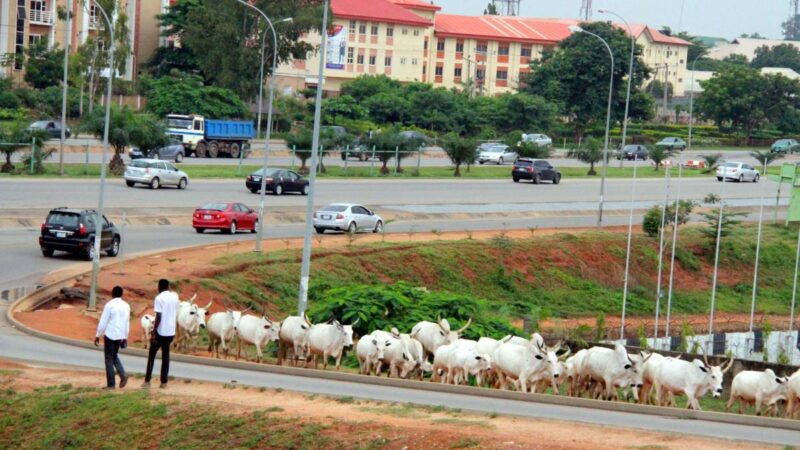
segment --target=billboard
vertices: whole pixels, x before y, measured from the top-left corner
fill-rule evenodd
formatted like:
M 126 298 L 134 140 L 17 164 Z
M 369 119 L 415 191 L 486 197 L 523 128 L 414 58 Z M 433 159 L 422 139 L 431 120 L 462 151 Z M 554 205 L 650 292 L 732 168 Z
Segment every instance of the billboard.
M 331 69 L 344 69 L 345 64 L 347 41 L 347 28 L 341 25 L 334 25 L 328 29 L 326 56 L 326 68 Z

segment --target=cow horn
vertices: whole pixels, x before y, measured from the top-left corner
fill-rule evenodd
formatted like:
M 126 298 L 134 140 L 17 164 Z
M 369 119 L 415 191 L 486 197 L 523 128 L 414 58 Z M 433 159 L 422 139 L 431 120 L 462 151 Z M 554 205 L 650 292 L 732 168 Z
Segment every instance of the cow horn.
M 531 341 L 534 342 L 538 351 L 542 353 L 545 351 L 542 346 L 542 345 L 539 341 L 534 339 L 534 340 Z
M 640 354 L 642 357 L 643 358 L 642 363 L 646 362 L 653 354 L 653 352 L 649 353 L 646 357 L 644 354 L 644 352 L 640 352 Z
M 470 326 L 472 320 L 473 319 L 469 318 L 467 323 L 461 328 L 456 331 L 456 332 L 460 334 L 461 333 Z
M 196 292 L 188 301 L 189 303 L 193 303 L 197 296 Z
M 704 348 L 703 350 L 703 358 L 704 362 L 707 367 L 710 366 L 708 362 L 706 352 Z
M 566 350 L 559 358 L 561 361 L 566 360 L 566 358 L 571 354 L 571 350 L 568 346 Z
M 723 374 L 727 372 L 732 366 L 735 360 L 732 358 L 731 358 L 728 363 L 726 367 L 722 369 L 722 372 Z
M 399 337 L 400 333 L 398 329 L 396 327 L 392 327 L 390 331 L 391 331 L 391 334 L 395 337 Z
M 304 319 L 308 325 L 312 325 L 312 323 L 307 314 L 307 313 L 304 312 L 303 315 Z
M 351 324 L 351 327 L 353 327 L 360 322 L 360 316 L 356 321 Z
M 251 311 L 251 307 L 248 306 L 248 307 L 240 313 L 244 314 Z
M 626 353 L 626 356 L 631 365 L 635 365 L 635 361 L 631 358 L 629 354 Z
M 563 340 L 561 341 L 559 341 L 554 347 L 550 347 L 549 350 L 554 352 L 558 352 L 561 348 L 563 344 Z
M 201 309 L 207 310 L 212 306 L 213 302 L 213 300 L 210 300 L 208 304 L 204 307 Z
M 336 321 L 335 320 L 333 316 L 331 316 L 327 321 L 326 323 L 329 324 L 331 324 Z

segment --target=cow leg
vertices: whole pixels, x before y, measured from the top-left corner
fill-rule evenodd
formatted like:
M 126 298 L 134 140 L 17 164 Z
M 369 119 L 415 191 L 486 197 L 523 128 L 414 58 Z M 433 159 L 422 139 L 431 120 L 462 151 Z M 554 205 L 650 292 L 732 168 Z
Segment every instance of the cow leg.
M 732 408 L 733 404 L 736 400 L 736 396 L 735 395 L 731 395 L 727 403 L 726 404 L 726 412 L 730 412 L 731 408 Z M 739 413 L 741 414 L 741 402 L 738 404 L 740 405 L 740 409 Z
M 263 359 L 263 355 L 262 353 L 261 346 L 257 343 L 254 344 L 254 345 L 256 349 L 256 359 L 258 363 L 261 363 Z
M 755 412 L 757 416 L 761 416 L 762 399 L 763 400 L 761 395 L 757 394 L 755 398 Z
M 340 369 L 340 363 L 343 352 L 343 347 L 335 356 L 335 370 L 339 371 Z

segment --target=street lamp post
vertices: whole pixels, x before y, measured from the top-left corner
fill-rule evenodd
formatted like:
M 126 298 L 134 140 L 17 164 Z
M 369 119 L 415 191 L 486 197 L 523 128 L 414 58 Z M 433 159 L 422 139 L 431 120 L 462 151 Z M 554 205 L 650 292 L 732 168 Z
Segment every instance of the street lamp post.
M 598 13 L 613 15 L 622 21 L 625 25 L 631 38 L 631 46 L 627 85 L 627 89 L 623 123 L 623 127 L 620 148 L 624 151 L 626 139 L 631 90 L 632 81 L 634 74 L 633 70 L 635 57 L 635 37 L 627 21 L 622 17 L 612 11 L 602 9 L 598 9 Z M 623 162 L 623 158 L 620 158 L 620 167 L 622 167 Z
M 66 11 L 65 38 L 65 43 L 63 63 L 63 75 L 62 98 L 61 128 L 59 158 L 59 172 L 60 176 L 64 176 L 64 148 L 66 136 L 66 117 L 67 107 L 68 85 L 68 60 L 71 38 L 71 17 L 72 13 L 69 6 Z
M 99 197 L 95 220 L 95 232 L 94 241 L 91 248 L 92 254 L 92 273 L 89 304 L 88 310 L 92 311 L 96 311 L 96 293 L 99 271 L 99 256 L 101 249 L 101 239 L 103 227 L 103 214 L 104 194 L 106 175 L 107 155 L 109 144 L 110 112 L 112 100 L 112 83 L 115 72 L 114 65 L 114 53 L 115 43 L 113 23 L 103 8 L 99 3 L 95 2 L 95 8 L 100 11 L 108 28 L 110 39 L 108 47 L 108 64 L 107 89 L 105 111 L 105 122 L 103 135 L 102 154 Z M 64 131 L 62 126 L 62 137 Z
M 714 267 L 713 273 L 712 288 L 710 308 L 709 325 L 708 334 L 710 339 L 713 338 L 713 330 L 715 307 L 716 293 L 717 289 L 718 275 L 719 258 L 721 235 L 725 197 L 726 174 L 725 163 L 723 160 L 722 167 L 722 187 L 720 201 L 716 239 Z
M 602 227 L 602 220 L 604 200 L 604 196 L 605 180 L 607 172 L 608 158 L 608 152 L 610 125 L 612 96 L 613 92 L 614 68 L 614 58 L 612 49 L 603 38 L 596 34 L 585 30 L 578 26 L 574 25 L 569 27 L 570 32 L 581 32 L 592 36 L 600 40 L 606 48 L 610 57 L 610 65 L 609 90 L 604 144 L 602 173 L 601 178 L 600 194 L 597 226 Z
M 693 117 L 693 105 L 694 83 L 694 79 L 695 65 L 697 61 L 702 55 L 702 53 L 696 56 L 693 61 L 692 64 L 690 87 L 689 106 L 689 124 L 688 129 L 687 150 L 691 150 L 692 146 Z
M 268 103 L 267 122 L 267 130 L 265 138 L 263 162 L 261 180 L 256 243 L 256 252 L 262 252 L 262 247 L 264 216 L 266 185 L 266 172 L 270 147 L 270 143 L 272 124 L 273 106 L 273 102 L 275 87 L 275 76 L 274 72 L 277 66 L 278 41 L 274 26 L 272 22 L 269 18 L 262 10 L 243 0 L 236 0 L 241 4 L 252 9 L 261 15 L 267 23 L 272 33 L 273 39 L 273 56 L 272 69 L 273 71 L 271 79 Z M 265 43 L 266 33 L 262 36 L 261 57 L 261 62 L 259 74 L 258 118 L 257 129 L 257 134 L 260 133 L 261 119 L 263 99 L 263 87 L 264 65 Z M 281 20 L 277 23 L 293 21 L 292 17 Z
M 764 208 L 764 202 L 766 182 L 768 161 L 765 157 L 763 168 L 763 173 L 765 180 L 761 186 L 759 215 L 757 237 L 757 243 L 756 247 L 752 289 L 751 300 L 751 308 L 749 324 L 749 333 L 753 333 L 755 306 L 756 302 L 760 252 L 760 248 L 762 237 L 763 216 Z

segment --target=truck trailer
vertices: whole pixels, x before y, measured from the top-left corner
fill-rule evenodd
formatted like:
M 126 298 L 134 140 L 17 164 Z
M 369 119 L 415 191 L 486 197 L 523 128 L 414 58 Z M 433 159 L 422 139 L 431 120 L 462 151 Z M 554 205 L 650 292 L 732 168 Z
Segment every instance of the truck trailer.
M 186 156 L 207 157 L 229 156 L 234 158 L 245 157 L 250 153 L 250 142 L 255 136 L 255 131 L 252 121 L 242 121 L 206 119 L 202 116 L 196 115 L 189 115 L 169 114 L 167 118 L 168 126 L 167 133 L 169 137 L 181 143 L 185 150 Z

